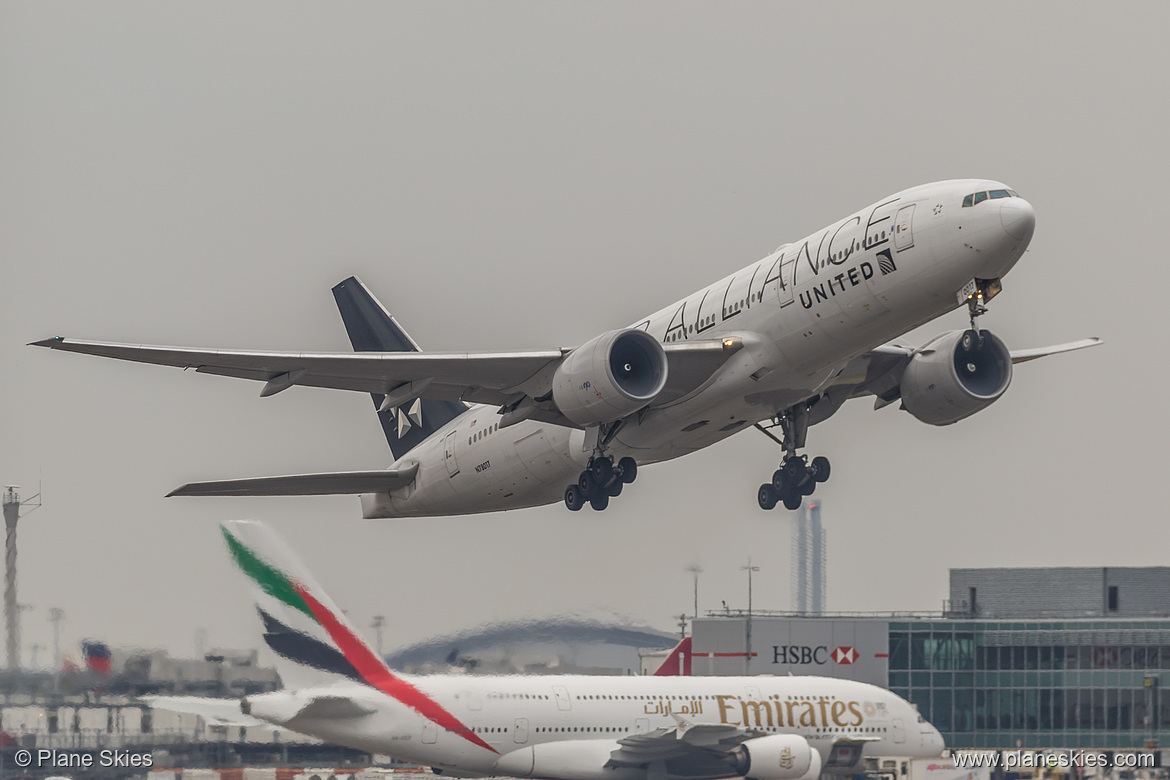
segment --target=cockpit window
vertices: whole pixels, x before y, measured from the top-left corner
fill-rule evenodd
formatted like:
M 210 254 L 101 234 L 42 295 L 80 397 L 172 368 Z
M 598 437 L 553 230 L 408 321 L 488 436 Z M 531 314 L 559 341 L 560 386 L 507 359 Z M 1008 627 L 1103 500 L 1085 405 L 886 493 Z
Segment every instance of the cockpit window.
M 978 192 L 967 195 L 963 200 L 962 207 L 970 207 L 988 199 L 996 199 L 1012 197 L 1020 197 L 1015 191 L 1006 189 L 999 189 L 988 192 Z

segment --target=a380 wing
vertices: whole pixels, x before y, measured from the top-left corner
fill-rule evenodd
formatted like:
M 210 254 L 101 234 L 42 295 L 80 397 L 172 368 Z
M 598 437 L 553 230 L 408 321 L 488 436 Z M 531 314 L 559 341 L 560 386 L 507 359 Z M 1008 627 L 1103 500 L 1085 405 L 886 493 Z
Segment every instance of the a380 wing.
M 270 395 L 295 385 L 385 394 L 408 383 L 419 383 L 420 397 L 499 405 L 513 403 L 524 396 L 539 398 L 548 394 L 557 365 L 570 349 L 492 353 L 402 352 L 319 353 L 305 352 L 267 352 L 138 345 L 75 340 L 58 337 L 32 342 L 33 346 L 142 363 L 169 366 L 266 383 L 261 395 Z M 731 354 L 720 340 L 666 345 L 668 364 L 668 383 L 654 403 L 664 403 L 681 397 L 703 384 Z

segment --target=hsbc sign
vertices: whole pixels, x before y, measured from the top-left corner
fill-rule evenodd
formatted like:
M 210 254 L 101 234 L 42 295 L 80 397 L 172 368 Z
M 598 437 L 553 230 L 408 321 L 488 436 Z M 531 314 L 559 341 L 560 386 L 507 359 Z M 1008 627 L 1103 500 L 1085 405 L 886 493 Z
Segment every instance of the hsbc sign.
M 711 616 L 695 620 L 692 651 L 694 673 L 698 675 L 807 674 L 854 680 L 886 687 L 889 683 L 889 622 L 883 619 L 861 618 L 762 616 L 753 615 L 749 626 L 746 616 Z
M 777 664 L 804 665 L 823 665 L 828 657 L 828 648 L 824 646 L 792 645 L 773 645 L 773 663 Z
M 833 650 L 831 657 L 834 662 L 841 665 L 849 665 L 854 663 L 858 659 L 860 655 L 854 647 L 848 646 L 839 646 Z
M 853 646 L 838 646 L 831 650 L 825 645 L 814 646 L 804 645 L 772 645 L 773 663 L 789 665 L 823 665 L 829 661 L 841 665 L 851 665 L 861 656 Z

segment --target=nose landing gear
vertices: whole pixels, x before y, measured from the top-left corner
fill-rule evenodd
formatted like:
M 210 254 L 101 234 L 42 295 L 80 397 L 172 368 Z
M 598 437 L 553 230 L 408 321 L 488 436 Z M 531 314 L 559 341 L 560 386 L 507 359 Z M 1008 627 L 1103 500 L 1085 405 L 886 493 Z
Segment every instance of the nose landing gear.
M 754 426 L 785 448 L 785 454 L 778 469 L 773 473 L 771 481 L 760 486 L 757 497 L 760 508 L 770 511 L 780 502 L 789 510 L 799 509 L 804 497 L 812 494 L 817 484 L 828 480 L 831 470 L 829 460 L 822 456 L 815 457 L 809 462 L 807 455 L 797 455 L 796 450 L 804 447 L 808 424 L 808 406 L 802 403 L 783 411 L 770 426 L 758 425 Z M 780 426 L 783 436 L 782 440 L 773 435 L 768 429 Z
M 637 464 L 631 457 L 623 457 L 615 465 L 612 456 L 593 456 L 587 467 L 579 476 L 577 483 L 567 486 L 564 495 L 565 506 L 571 511 L 579 511 L 587 502 L 595 511 L 603 511 L 608 507 L 610 499 L 620 495 L 625 484 L 633 483 L 637 475 Z

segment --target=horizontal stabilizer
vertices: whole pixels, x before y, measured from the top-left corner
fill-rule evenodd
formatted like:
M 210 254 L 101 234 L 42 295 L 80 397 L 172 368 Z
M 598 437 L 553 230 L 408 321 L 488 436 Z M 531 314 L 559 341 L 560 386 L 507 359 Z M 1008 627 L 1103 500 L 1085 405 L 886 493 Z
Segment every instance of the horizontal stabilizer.
M 317 495 L 346 495 L 384 493 L 405 487 L 413 481 L 418 471 L 418 463 L 413 463 L 396 469 L 278 476 L 188 483 L 172 491 L 168 496 L 291 496 Z
M 199 716 L 211 725 L 238 727 L 255 727 L 272 728 L 272 724 L 243 713 L 239 699 L 222 699 L 187 696 L 144 696 L 141 700 L 154 709 Z
M 361 717 L 376 712 L 376 708 L 347 696 L 316 696 L 303 708 L 297 713 L 296 718 L 313 719 L 341 719 Z

